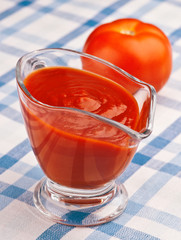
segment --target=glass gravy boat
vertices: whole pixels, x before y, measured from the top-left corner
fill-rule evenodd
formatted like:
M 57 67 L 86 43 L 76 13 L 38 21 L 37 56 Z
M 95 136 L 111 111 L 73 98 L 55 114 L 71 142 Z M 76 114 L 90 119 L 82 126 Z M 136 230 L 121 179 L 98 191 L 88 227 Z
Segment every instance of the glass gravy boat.
M 120 215 L 124 210 L 127 204 L 128 198 L 127 192 L 123 184 L 118 183 L 117 179 L 125 170 L 131 161 L 141 140 L 149 136 L 152 130 L 153 121 L 156 98 L 156 94 L 153 87 L 137 79 L 121 69 L 105 61 L 89 55 L 71 50 L 70 49 L 44 49 L 35 51 L 27 54 L 19 59 L 16 68 L 16 75 L 19 98 L 21 109 L 29 139 L 34 153 L 40 166 L 45 174 L 45 176 L 37 185 L 34 192 L 34 201 L 35 205 L 44 216 L 56 222 L 73 226 L 89 226 L 101 224 L 110 221 Z M 31 95 L 24 84 L 24 80 L 29 74 L 38 69 L 56 66 L 70 67 L 75 69 L 84 70 L 107 78 L 124 87 L 134 98 L 138 106 L 139 112 L 139 118 L 136 131 L 123 124 L 103 116 L 86 111 L 74 108 L 53 106 L 40 102 Z

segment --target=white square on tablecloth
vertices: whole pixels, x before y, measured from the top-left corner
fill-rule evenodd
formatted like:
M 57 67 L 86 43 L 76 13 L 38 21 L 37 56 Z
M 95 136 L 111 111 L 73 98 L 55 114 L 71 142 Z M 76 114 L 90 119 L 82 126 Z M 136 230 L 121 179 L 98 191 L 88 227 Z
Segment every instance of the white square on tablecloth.
M 137 170 L 133 175 L 128 178 L 124 184 L 128 192 L 129 198 L 138 190 L 139 190 L 140 187 L 155 174 L 156 170 L 143 166 Z
M 179 81 L 180 85 L 180 90 L 181 88 L 181 84 L 180 79 L 181 81 L 181 68 L 180 68 L 176 70 L 172 73 L 172 77 L 177 80 Z
M 176 154 L 172 152 L 170 152 L 164 149 L 163 149 L 157 153 L 154 157 L 154 159 L 167 163 L 165 162 L 169 162 L 174 158 Z
M 0 175 L 0 181 L 1 181 L 3 182 L 12 185 L 10 184 L 14 184 L 14 182 L 15 182 L 19 179 L 20 179 L 22 175 L 13 171 L 12 171 L 9 169 L 8 169 Z
M 177 216 L 179 219 L 181 215 L 181 178 L 176 177 L 178 176 L 173 176 L 162 188 L 162 189 L 158 191 L 156 195 L 151 198 L 147 203 L 147 206 L 149 206 L 159 210 Z
M 39 49 L 44 48 L 49 42 L 49 41 L 41 39 L 43 40 L 39 41 L 41 40 L 37 41 L 33 41 L 33 39 L 31 42 L 31 39 L 27 40 L 26 40 L 21 37 L 23 35 L 23 31 L 22 29 L 20 34 L 19 32 L 16 33 L 12 36 L 10 36 L 6 38 L 5 43 L 9 46 L 17 48 L 18 47 L 22 47 L 20 48 L 26 52 L 26 53 Z M 43 43 L 40 43 L 41 42 Z
M 180 19 L 180 8 L 177 7 L 177 5 L 174 5 L 168 2 L 163 1 L 159 1 L 158 4 L 158 6 L 152 9 L 148 12 L 145 14 L 143 19 L 146 21 L 151 22 L 156 25 L 161 24 L 164 26 L 170 27 L 170 29 L 175 29 L 180 27 L 180 22 L 177 20 Z M 165 18 L 165 16 L 167 16 L 166 20 Z M 166 21 L 166 24 L 165 22 Z
M 126 225 L 126 227 L 130 227 L 132 229 L 146 233 L 151 235 L 160 239 L 169 240 L 180 240 L 180 234 L 179 232 L 164 225 L 160 223 L 158 223 L 149 219 L 143 218 L 138 216 L 134 216 Z
M 3 236 L 4 239 L 25 239 L 32 240 L 37 238 L 37 236 L 41 235 L 42 232 L 49 227 L 54 224 L 52 221 L 48 221 L 47 219 L 43 220 L 43 216 L 42 219 L 38 214 L 37 209 L 18 200 L 15 200 L 0 212 L 0 219 L 4 219 L 1 221 L 0 236 Z
M 179 134 L 174 140 L 175 143 L 181 144 L 181 134 Z
M 1 134 L 0 141 L 0 152 L 3 154 L 5 154 L 12 149 L 17 145 L 26 139 L 26 134 L 24 126 L 22 124 L 12 120 L 2 115 L 0 115 L 0 121 L 1 129 L 0 136 Z
M 118 11 L 120 14 L 121 17 L 123 15 L 120 13 L 124 13 L 127 17 L 133 15 L 131 14 L 135 15 L 133 14 L 138 10 L 144 5 L 146 6 L 150 1 L 148 0 L 138 0 L 134 1 L 129 1 L 124 5 L 120 8 L 119 7 Z
M 36 166 L 38 163 L 34 154 L 33 151 L 30 151 L 30 152 L 25 155 L 25 156 L 21 158 L 21 162 L 22 160 L 23 162 L 28 164 L 32 166 Z
M 74 228 L 69 232 L 63 236 L 61 240 L 71 240 L 69 239 L 75 240 L 85 239 L 95 231 L 95 230 L 88 227 L 83 227 L 85 228 Z M 73 235 L 73 239 L 72 238 Z
M 154 135 L 158 135 L 160 134 L 174 122 L 175 122 L 176 119 L 180 117 L 180 110 L 173 109 L 171 108 L 167 108 L 166 106 L 159 104 L 159 102 L 158 101 L 156 108 L 155 116 L 154 121 L 153 133 Z M 168 113 L 169 110 L 169 115 Z
M 22 12 L 21 10 L 21 15 L 19 11 L 16 11 L 12 14 L 11 14 L 5 18 L 1 20 L 1 24 L 7 27 L 4 28 L 12 27 L 11 28 L 16 24 L 22 21 L 27 18 L 36 11 L 32 10 L 34 9 L 28 8 L 24 8 Z
M 17 62 L 18 58 L 16 55 L 12 55 L 9 53 L 10 54 L 3 52 L 0 48 L 1 64 L 1 75 L 2 75 L 8 72 L 10 69 L 15 67 Z
M 51 14 L 46 14 L 41 17 L 42 18 L 37 19 L 36 24 L 33 22 L 28 25 L 24 27 L 23 32 L 30 34 L 36 35 L 36 36 L 41 38 L 42 37 L 47 40 L 51 43 L 57 40 L 63 36 L 67 34 L 71 31 L 77 27 L 77 23 L 70 20 L 60 18 Z

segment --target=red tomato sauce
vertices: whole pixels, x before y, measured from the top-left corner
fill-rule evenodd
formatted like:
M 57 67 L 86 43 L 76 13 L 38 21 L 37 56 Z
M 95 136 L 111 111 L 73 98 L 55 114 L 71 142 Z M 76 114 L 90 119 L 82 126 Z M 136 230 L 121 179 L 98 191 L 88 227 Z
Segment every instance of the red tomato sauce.
M 137 102 L 131 94 L 121 86 L 111 80 L 89 72 L 66 67 L 49 67 L 37 70 L 25 78 L 24 83 L 27 89 L 34 98 L 38 100 L 40 104 L 33 101 L 29 101 L 27 96 L 25 101 L 21 101 L 22 110 L 31 145 L 40 165 L 47 177 L 59 184 L 69 187 L 88 189 L 97 188 L 120 175 L 124 170 L 131 160 L 136 150 L 136 139 L 134 144 L 130 136 L 121 130 L 106 123 L 81 112 L 71 110 L 71 108 L 78 109 L 97 114 L 121 123 L 133 129 L 136 129 L 139 121 L 139 110 Z M 46 106 L 40 103 L 46 104 Z

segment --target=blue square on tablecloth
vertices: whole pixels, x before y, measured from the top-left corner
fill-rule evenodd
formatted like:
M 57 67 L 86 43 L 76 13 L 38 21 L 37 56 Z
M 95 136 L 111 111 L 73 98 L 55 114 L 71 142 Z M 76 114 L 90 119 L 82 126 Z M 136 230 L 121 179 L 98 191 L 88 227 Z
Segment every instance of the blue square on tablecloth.
M 27 176 L 34 179 L 39 180 L 44 176 L 44 174 L 42 170 L 37 166 L 34 167 L 25 174 L 25 176 Z
M 101 225 L 97 228 L 97 230 L 105 233 L 111 236 L 114 236 L 116 232 L 117 233 L 122 227 L 123 226 L 113 222 L 109 222 L 109 223 Z
M 118 180 L 120 183 L 124 183 L 127 179 L 135 173 L 140 167 L 139 165 L 132 162 L 131 162 L 126 169 L 121 175 L 118 179 Z
M 125 213 L 132 215 L 136 215 L 143 207 L 143 205 L 130 200 L 129 199 L 128 204 L 125 210 Z
M 32 165 L 30 165 L 22 161 L 18 161 L 16 164 L 11 167 L 11 170 L 17 173 L 19 173 L 23 175 L 24 175 L 29 171 L 32 169 Z
M 157 154 L 160 150 L 160 149 L 152 145 L 148 144 L 146 147 L 142 148 L 139 152 L 140 153 L 151 158 Z
M 0 88 L 0 92 L 4 93 L 5 95 L 9 95 L 14 91 L 18 92 L 16 91 L 18 90 L 15 90 L 14 86 L 13 86 L 9 84 L 7 84 L 8 83 L 8 79 L 7 81 L 6 76 L 7 74 L 3 75 L 2 74 L 1 81 L 2 81 L 6 83 L 6 84 L 7 85 L 5 85 Z M 14 71 L 13 74 L 14 76 Z M 14 77 L 13 75 L 12 78 Z
M 123 226 L 127 224 L 126 223 L 130 221 L 133 216 L 129 214 L 128 214 L 124 211 L 121 215 L 120 217 L 114 219 L 114 223 L 118 223 L 118 224 Z
M 148 206 L 144 206 L 137 215 L 138 216 L 142 218 L 146 218 L 150 220 L 164 225 L 170 228 L 172 228 L 178 230 L 178 231 L 181 230 L 181 219 L 178 217 L 168 213 Z
M 158 136 L 159 137 L 157 137 L 149 143 L 151 145 L 157 148 L 162 149 L 163 148 L 171 142 L 163 138 Z
M 0 195 L 0 211 L 10 204 L 13 200 L 12 198 L 2 195 Z
M 172 175 L 176 175 L 177 173 L 181 171 L 181 167 L 171 163 L 168 163 L 164 165 L 160 170 L 161 171 L 168 173 Z
M 121 230 L 120 231 L 116 233 L 114 237 L 116 237 L 122 240 L 124 239 L 125 240 L 159 240 L 158 238 L 154 237 L 149 234 L 142 232 L 138 230 L 134 229 L 124 226 L 123 226 Z
M 22 116 L 20 112 L 10 107 L 8 107 L 6 108 L 1 111 L 2 115 L 6 116 L 6 117 L 19 123 L 23 123 L 23 121 Z
M 165 164 L 165 162 L 152 158 L 153 159 L 149 159 L 151 160 L 147 163 L 146 164 L 147 167 L 157 170 L 160 170 Z
M 4 191 L 5 189 L 9 187 L 9 184 L 8 183 L 0 182 L 0 193 Z
M 5 168 L 1 168 L 0 166 L 0 174 L 2 174 L 6 169 Z
M 12 185 L 10 186 L 4 190 L 1 194 L 8 197 L 16 199 L 17 198 L 26 191 L 24 190 L 26 189 L 23 189 Z
M 89 217 L 89 213 L 83 212 L 72 211 L 68 213 L 63 216 L 63 220 L 64 219 L 72 220 L 74 223 L 78 224 L 82 224 L 82 222 L 88 215 Z
M 12 90 L 10 89 L 14 89 L 11 85 L 11 87 L 8 85 L 4 85 L 6 84 L 14 78 L 15 70 L 14 68 L 10 70 L 9 71 L 2 75 L 1 74 L 0 84 L 1 88 L 4 84 L 3 91 L 3 92 L 8 93 Z
M 11 92 L 10 96 L 11 94 L 11 96 L 15 96 L 17 101 L 18 96 L 18 93 L 16 89 L 15 91 Z
M 7 169 L 14 165 L 17 161 L 16 159 L 7 155 L 4 155 L 0 160 L 0 167 L 3 168 Z
M 110 239 L 110 235 L 107 235 L 106 233 L 99 231 L 98 232 L 96 228 L 96 231 L 92 232 L 86 239 L 87 240 L 97 240 L 95 239 L 100 240 L 109 240 Z
M 150 157 L 149 157 L 138 152 L 139 153 L 136 153 L 132 161 L 132 162 L 140 165 L 144 165 L 146 163 L 150 160 Z
M 32 1 L 28 1 L 24 0 L 26 1 L 22 1 L 17 4 L 19 6 L 24 6 L 22 7 L 27 6 L 32 4 Z
M 91 27 L 96 25 L 97 23 L 98 22 L 93 19 L 91 19 L 89 20 L 84 24 Z
M 28 153 L 31 151 L 31 147 L 29 143 L 29 141 L 30 140 L 26 139 L 24 140 L 17 145 L 10 151 L 9 150 L 8 156 L 10 156 L 15 159 L 19 160 L 23 157 Z
M 0 103 L 0 111 L 5 110 L 3 109 L 7 108 L 7 105 Z
M 19 200 L 31 206 L 34 206 L 33 199 L 33 193 L 29 191 L 24 192 L 21 196 L 20 194 L 20 197 L 18 197 L 18 201 Z
M 55 224 L 53 225 L 43 232 L 36 240 L 50 240 L 61 239 L 61 237 L 62 237 L 72 229 L 74 228 L 70 226 L 61 225 L 61 226 L 60 228 L 60 224 Z
M 25 189 L 28 189 L 34 185 L 37 181 L 36 179 L 30 178 L 26 176 L 22 176 L 22 177 L 15 182 L 14 181 L 14 186 Z

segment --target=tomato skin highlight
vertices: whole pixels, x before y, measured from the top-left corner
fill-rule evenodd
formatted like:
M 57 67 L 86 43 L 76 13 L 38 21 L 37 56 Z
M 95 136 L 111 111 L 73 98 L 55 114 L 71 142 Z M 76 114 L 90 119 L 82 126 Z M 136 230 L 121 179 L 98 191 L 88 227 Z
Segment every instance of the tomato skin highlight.
M 154 25 L 142 22 L 137 19 L 126 18 L 128 19 L 119 19 L 115 21 L 109 23 L 103 24 L 94 29 L 87 39 L 85 43 L 83 48 L 83 52 L 93 55 L 108 61 L 117 66 L 121 68 L 137 78 L 154 86 L 157 92 L 165 85 L 168 80 L 171 73 L 172 67 L 172 49 L 169 40 L 165 34 L 158 28 Z

